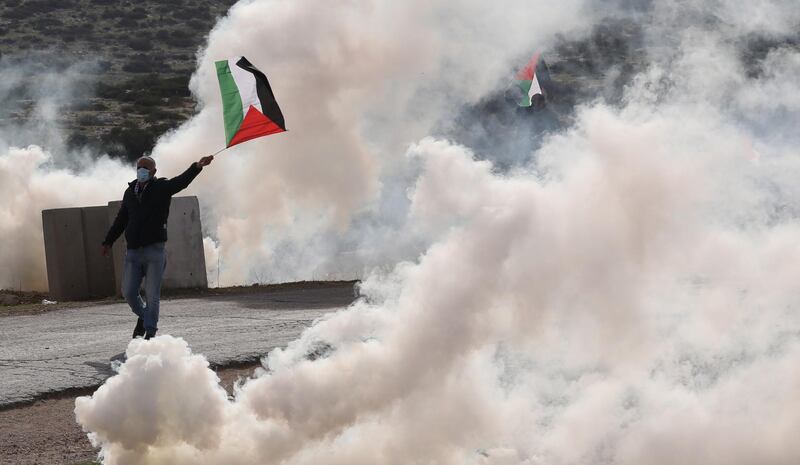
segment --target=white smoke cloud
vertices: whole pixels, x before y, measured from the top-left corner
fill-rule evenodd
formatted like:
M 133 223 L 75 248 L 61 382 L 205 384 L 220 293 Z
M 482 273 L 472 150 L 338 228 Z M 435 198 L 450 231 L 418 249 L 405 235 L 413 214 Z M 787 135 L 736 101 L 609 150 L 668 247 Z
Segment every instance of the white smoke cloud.
M 55 166 L 58 162 L 54 154 L 34 144 L 24 148 L 10 147 L 0 157 L 0 237 L 0 254 L 3 264 L 0 268 L 0 288 L 47 289 L 41 214 L 42 209 L 76 206 L 101 205 L 106 204 L 108 195 L 129 180 L 131 169 L 106 157 L 90 161 L 81 172 Z
M 800 323 L 796 277 L 800 275 L 798 163 L 798 49 L 793 45 L 776 46 L 760 59 L 741 53 L 752 36 L 777 41 L 797 30 L 799 10 L 788 0 L 638 2 L 633 19 L 644 24 L 647 67 L 629 85 L 619 108 L 593 101 L 578 110 L 572 128 L 546 139 L 529 164 L 503 175 L 455 141 L 428 136 L 459 108 L 499 88 L 520 57 L 551 41 L 555 33 L 579 33 L 604 14 L 605 3 L 563 2 L 365 2 L 347 4 L 262 1 L 239 2 L 211 33 L 192 86 L 202 105 L 197 117 L 161 139 L 155 150 L 161 174 L 177 173 L 194 160 L 221 147 L 221 116 L 212 61 L 243 53 L 269 75 L 291 131 L 225 151 L 190 189 L 200 195 L 210 236 L 204 243 L 212 282 L 219 253 L 222 283 L 360 274 L 381 265 L 361 286 L 365 298 L 346 310 L 326 316 L 286 348 L 270 353 L 263 370 L 228 399 L 204 358 L 170 335 L 131 343 L 122 370 L 93 395 L 76 401 L 76 418 L 100 448 L 106 465 L 379 463 L 538 464 L 613 463 L 793 464 L 800 461 L 800 448 L 794 438 L 800 427 Z M 28 146 L 7 126 L 0 145 L 0 286 L 44 287 L 40 209 L 106 202 L 132 176 L 130 168 L 108 159 L 77 158 L 59 146 L 55 106 L 44 101 L 37 111 L 42 145 Z
M 215 247 L 206 247 L 210 279 L 215 283 L 218 258 L 220 285 L 305 279 L 355 279 L 377 266 L 388 267 L 401 260 L 416 256 L 435 238 L 421 236 L 405 222 L 406 192 L 417 175 L 402 156 L 407 146 L 425 136 L 457 110 L 508 80 L 511 72 L 532 49 L 546 45 L 555 32 L 570 33 L 587 28 L 593 13 L 584 8 L 585 0 L 572 0 L 557 6 L 541 5 L 533 11 L 525 1 L 509 0 L 500 8 L 474 0 L 458 5 L 417 1 L 393 5 L 378 0 L 343 6 L 271 1 L 243 1 L 235 5 L 210 34 L 191 87 L 200 104 L 199 114 L 175 131 L 163 135 L 153 151 L 161 176 L 177 175 L 198 158 L 223 147 L 222 114 L 213 61 L 243 54 L 267 73 L 286 117 L 289 132 L 242 145 L 222 153 L 185 193 L 201 197 L 204 230 Z M 86 79 L 69 78 L 80 71 L 78 64 L 73 72 L 41 74 L 42 90 L 35 95 L 38 111 L 25 128 L 54 162 L 44 164 L 26 176 L 47 176 L 52 169 L 68 166 L 89 190 L 103 184 L 105 195 L 28 205 L 31 210 L 102 203 L 119 199 L 125 184 L 84 176 L 95 171 L 87 155 L 70 153 L 64 145 L 58 117 L 60 106 Z M 30 241 L 31 252 L 7 267 L 9 276 L 27 275 L 25 287 L 45 290 L 43 243 Z M 10 243 L 41 236 L 39 223 L 10 223 L 4 224 Z M 18 83 L 31 73 L 5 63 L 2 68 L 10 83 Z M 0 146 L 19 147 L 19 138 L 0 136 Z M 16 282 L 3 280 L 0 288 L 16 286 Z M 109 179 L 118 180 L 119 167 Z
M 550 39 L 554 32 L 578 30 L 588 24 L 581 0 L 572 0 L 557 8 L 547 5 L 532 11 L 524 1 L 508 1 L 500 8 L 477 1 L 463 2 L 457 7 L 445 3 L 413 1 L 396 4 L 374 1 L 341 6 L 267 1 L 238 2 L 212 32 L 191 85 L 203 108 L 192 122 L 162 140 L 154 151 L 164 172 L 178 170 L 204 153 L 212 153 L 223 146 L 220 100 L 213 61 L 242 53 L 267 74 L 286 118 L 288 132 L 235 147 L 217 157 L 212 174 L 199 178 L 191 188 L 202 197 L 212 237 L 217 241 L 224 269 L 223 284 L 247 282 L 259 273 L 271 280 L 307 279 L 314 276 L 349 278 L 363 276 L 365 269 L 420 254 L 424 240 L 396 232 L 405 228 L 402 210 L 405 190 L 414 182 L 402 155 L 409 144 L 430 133 L 431 128 L 466 103 L 479 99 L 509 75 L 511 61 Z M 383 246 L 388 240 L 396 245 L 390 250 Z
M 800 270 L 797 176 L 797 136 L 788 122 L 796 122 L 794 70 L 800 51 L 786 47 L 766 55 L 759 76 L 747 77 L 736 46 L 737 30 L 701 21 L 685 31 L 683 11 L 674 6 L 653 34 L 674 18 L 677 49 L 667 54 L 653 49 L 651 65 L 627 88 L 621 109 L 597 101 L 580 108 L 570 129 L 547 139 L 531 165 L 502 175 L 457 142 L 421 136 L 400 151 L 416 171 L 403 228 L 436 239 L 419 258 L 368 278 L 360 288 L 366 297 L 343 311 L 326 316 L 285 349 L 275 349 L 264 361 L 265 369 L 239 387 L 232 400 L 224 397 L 201 356 L 190 355 L 184 341 L 164 335 L 148 343 L 131 342 L 124 375 L 113 378 L 94 395 L 76 401 L 76 418 L 101 448 L 105 464 L 403 464 L 407 463 L 476 464 L 788 464 L 800 461 L 800 448 L 794 438 L 800 426 L 800 298 L 795 289 Z M 395 23 L 361 25 L 358 8 L 335 20 L 382 35 Z M 273 12 L 280 21 L 300 14 L 301 3 Z M 480 28 L 481 17 L 457 16 L 463 29 Z M 137 387 L 151 378 L 157 386 L 144 396 Z M 353 196 L 330 197 L 339 207 L 372 188 Z M 484 36 L 478 35 L 461 46 L 479 48 Z M 721 19 L 734 8 L 727 2 L 715 11 Z M 258 1 L 237 7 L 252 14 Z M 712 12 L 713 5 L 694 1 L 695 6 Z M 135 406 L 120 414 L 118 405 Z
M 0 233 L 0 289 L 15 288 L 45 290 L 47 286 L 41 213 L 44 209 L 105 204 L 116 196 L 109 197 L 109 192 L 117 192 L 121 195 L 125 183 L 132 178 L 130 168 L 105 156 L 96 157 L 88 150 L 68 150 L 62 128 L 61 111 L 65 105 L 85 97 L 91 93 L 93 63 L 79 62 L 63 68 L 44 69 L 43 61 L 52 61 L 52 56 L 38 57 L 35 52 L 22 59 L 13 59 L 4 55 L 0 61 L 0 119 Z
M 630 119 L 601 105 L 583 112 L 578 129 L 547 146 L 549 156 L 539 168 L 549 175 L 522 174 L 508 178 L 492 174 L 488 163 L 475 163 L 467 150 L 443 141 L 425 139 L 411 149 L 426 165 L 413 196 L 413 214 L 422 221 L 449 212 L 461 221 L 416 264 L 400 266 L 389 280 L 369 280 L 362 289 L 370 296 L 384 299 L 378 304 L 360 303 L 322 320 L 287 348 L 270 353 L 266 373 L 240 387 L 234 400 L 215 399 L 203 410 L 168 397 L 126 394 L 152 376 L 170 394 L 194 385 L 193 395 L 211 397 L 220 387 L 190 380 L 214 378 L 203 362 L 193 362 L 191 376 L 181 360 L 191 359 L 182 341 L 164 336 L 151 343 L 149 356 L 139 358 L 142 342 L 128 348 L 136 367 L 153 366 L 156 372 L 136 371 L 77 403 L 76 416 L 102 446 L 106 463 L 432 463 L 669 463 L 793 463 L 800 454 L 792 439 L 798 425 L 798 321 L 790 309 L 798 305 L 792 277 L 798 275 L 800 248 L 792 241 L 799 229 L 794 221 L 750 231 L 704 216 L 729 200 L 715 180 L 739 184 L 741 192 L 760 189 L 743 181 L 755 165 L 696 131 L 706 115 L 686 121 L 658 115 Z M 141 438 L 139 428 L 158 431 L 189 415 L 196 421 L 166 439 Z M 302 356 L 322 342 L 334 347 L 328 356 L 311 361 Z M 474 190 L 459 197 L 455 181 L 469 181 Z M 121 404 L 139 406 L 122 416 L 112 407 Z M 213 440 L 194 425 L 214 426 Z M 682 141 L 682 150 L 664 147 L 672 140 Z M 766 279 L 763 269 L 770 269 L 782 279 Z

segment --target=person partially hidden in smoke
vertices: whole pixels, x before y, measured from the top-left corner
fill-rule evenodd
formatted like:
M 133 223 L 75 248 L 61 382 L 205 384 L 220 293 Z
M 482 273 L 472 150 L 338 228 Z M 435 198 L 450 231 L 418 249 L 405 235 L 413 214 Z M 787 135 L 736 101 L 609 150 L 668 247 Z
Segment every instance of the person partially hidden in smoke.
M 156 163 L 151 157 L 143 156 L 136 161 L 137 179 L 129 183 L 124 193 L 120 209 L 101 246 L 102 255 L 107 256 L 113 243 L 124 231 L 127 244 L 123 271 L 122 292 L 132 310 L 138 317 L 132 337 L 153 338 L 157 331 L 161 285 L 166 263 L 165 244 L 167 240 L 167 222 L 172 196 L 186 188 L 200 172 L 204 166 L 210 164 L 214 157 L 207 156 L 194 163 L 182 174 L 171 179 L 155 177 Z M 145 278 L 145 300 L 141 296 L 139 290 L 142 282 Z
M 539 138 L 547 134 L 560 131 L 564 125 L 561 121 L 560 117 L 552 110 L 548 104 L 547 98 L 542 94 L 536 94 L 532 96 L 529 113 L 534 125 L 534 137 Z

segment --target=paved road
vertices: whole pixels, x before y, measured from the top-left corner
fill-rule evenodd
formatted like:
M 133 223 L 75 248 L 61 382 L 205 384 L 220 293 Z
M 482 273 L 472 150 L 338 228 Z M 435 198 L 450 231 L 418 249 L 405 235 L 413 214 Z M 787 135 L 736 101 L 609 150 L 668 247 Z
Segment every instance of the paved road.
M 37 315 L 0 317 L 0 408 L 31 400 L 46 394 L 72 389 L 97 386 L 113 373 L 110 368 L 110 358 L 124 351 L 135 323 L 135 317 L 125 303 L 117 303 L 59 310 Z M 251 292 L 234 295 L 162 300 L 159 333 L 183 337 L 195 353 L 204 353 L 211 363 L 221 365 L 257 359 L 274 347 L 283 346 L 298 336 L 302 330 L 323 314 L 346 306 L 354 300 L 353 286 L 337 286 Z

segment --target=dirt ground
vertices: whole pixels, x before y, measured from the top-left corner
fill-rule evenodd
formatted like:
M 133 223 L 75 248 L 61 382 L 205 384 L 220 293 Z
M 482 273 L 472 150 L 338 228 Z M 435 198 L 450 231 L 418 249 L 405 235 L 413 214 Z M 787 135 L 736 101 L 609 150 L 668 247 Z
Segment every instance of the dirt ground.
M 32 404 L 6 410 L 0 412 L 0 465 L 70 465 L 92 461 L 97 458 L 97 450 L 92 447 L 85 434 L 77 424 L 74 415 L 74 401 L 77 396 L 92 394 L 88 391 L 65 396 L 40 400 Z M 216 369 L 222 384 L 229 393 L 237 379 L 250 376 L 259 364 L 253 363 L 247 365 Z
M 275 292 L 296 289 L 310 289 L 322 287 L 328 288 L 337 286 L 348 287 L 353 287 L 357 281 L 302 281 L 289 283 L 269 284 L 255 284 L 248 286 L 236 286 L 219 288 L 162 290 L 162 298 L 171 299 L 192 298 L 210 296 L 245 295 L 255 293 Z M 69 302 L 59 302 L 48 304 L 42 304 L 43 299 L 52 300 L 47 293 L 32 291 L 0 290 L 0 293 L 14 295 L 20 300 L 18 305 L 0 305 L 0 316 L 29 315 L 34 315 L 67 308 L 81 308 L 93 305 L 98 305 L 122 301 L 121 297 L 110 297 L 91 301 Z
M 90 395 L 95 388 L 64 392 L 42 398 L 31 404 L 26 404 L 0 410 L 0 465 L 71 465 L 88 463 L 96 459 L 97 451 L 90 444 L 86 435 L 76 423 L 74 416 L 74 399 L 78 396 Z M 206 289 L 190 289 L 164 292 L 163 297 L 167 299 L 178 299 L 204 297 L 234 298 L 263 300 L 265 295 L 298 289 L 303 290 L 318 288 L 353 288 L 355 281 L 341 282 L 305 282 Z M 19 299 L 19 305 L 7 306 L 0 305 L 0 321 L 6 316 L 39 314 L 61 309 L 77 307 L 83 308 L 115 302 L 118 298 L 110 298 L 91 302 L 62 302 L 44 305 L 40 301 L 49 297 L 45 294 L 33 292 L 1 291 L 15 294 Z M 234 382 L 241 377 L 248 377 L 259 364 L 249 363 L 243 365 L 223 367 L 216 370 L 225 388 L 230 392 Z M 307 301 L 297 305 L 310 305 Z

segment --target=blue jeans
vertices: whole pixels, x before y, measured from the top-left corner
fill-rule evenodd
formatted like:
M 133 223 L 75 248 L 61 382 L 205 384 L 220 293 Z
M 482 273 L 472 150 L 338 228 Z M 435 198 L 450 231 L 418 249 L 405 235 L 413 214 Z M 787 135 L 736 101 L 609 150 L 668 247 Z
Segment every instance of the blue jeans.
M 134 313 L 143 320 L 145 329 L 150 333 L 156 333 L 159 314 L 159 308 L 161 285 L 166 263 L 165 243 L 161 242 L 135 249 L 128 249 L 125 256 L 122 286 L 122 293 Z M 139 292 L 142 280 L 146 277 L 145 292 L 146 304 Z

